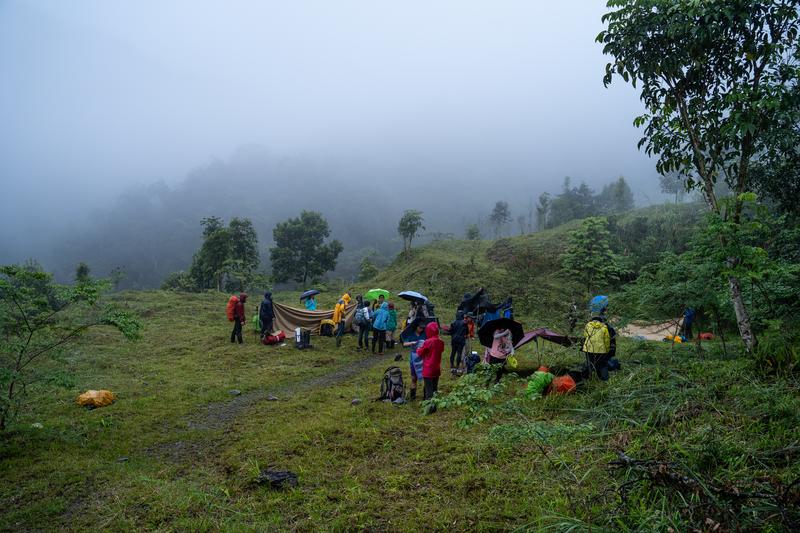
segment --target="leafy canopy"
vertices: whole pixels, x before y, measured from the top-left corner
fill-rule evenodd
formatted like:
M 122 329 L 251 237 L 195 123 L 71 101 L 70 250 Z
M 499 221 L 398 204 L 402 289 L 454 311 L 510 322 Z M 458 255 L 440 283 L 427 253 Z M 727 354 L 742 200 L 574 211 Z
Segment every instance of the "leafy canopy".
M 404 251 L 408 251 L 410 249 L 413 238 L 417 236 L 420 230 L 425 230 L 424 221 L 422 212 L 417 210 L 405 210 L 398 224 L 398 233 L 403 239 Z
M 277 224 L 273 231 L 275 246 L 270 249 L 273 277 L 278 282 L 293 280 L 299 282 L 316 281 L 323 273 L 336 268 L 336 261 L 343 248 L 341 242 L 335 239 L 326 245 L 323 241 L 330 236 L 329 225 L 319 212 L 303 210 L 299 218 L 291 218 Z

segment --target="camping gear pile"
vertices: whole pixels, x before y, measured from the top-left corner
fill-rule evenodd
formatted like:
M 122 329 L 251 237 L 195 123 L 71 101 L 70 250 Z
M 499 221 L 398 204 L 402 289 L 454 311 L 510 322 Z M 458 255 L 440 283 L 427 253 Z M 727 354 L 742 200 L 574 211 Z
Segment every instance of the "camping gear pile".
M 81 406 L 91 409 L 108 406 L 114 402 L 116 398 L 115 394 L 108 390 L 87 390 L 87 391 L 77 396 L 76 403 Z
M 261 340 L 262 344 L 267 345 L 274 345 L 282 343 L 286 338 L 286 334 L 282 331 L 279 331 L 264 335 Z

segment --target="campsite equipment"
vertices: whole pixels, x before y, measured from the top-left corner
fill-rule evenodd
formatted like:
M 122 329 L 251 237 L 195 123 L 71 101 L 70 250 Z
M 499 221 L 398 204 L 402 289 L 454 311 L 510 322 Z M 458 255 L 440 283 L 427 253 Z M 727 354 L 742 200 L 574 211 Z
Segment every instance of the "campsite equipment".
M 523 326 L 520 323 L 508 318 L 499 318 L 486 322 L 478 331 L 478 335 L 481 345 L 491 348 L 494 334 L 498 330 L 507 329 L 511 331 L 513 345 L 517 345 L 521 341 L 524 336 Z
M 303 308 L 297 308 L 274 302 L 273 305 L 275 317 L 273 327 L 277 330 L 279 329 L 290 334 L 298 327 L 303 327 L 311 330 L 312 335 L 318 334 L 321 321 L 327 319 L 332 319 L 333 315 L 333 310 L 310 310 Z M 355 303 L 346 306 L 345 312 L 346 332 L 350 331 L 353 317 L 356 307 Z
M 232 295 L 229 299 L 227 303 L 226 310 L 226 314 L 228 321 L 234 322 L 234 314 L 236 305 L 239 301 L 239 297 Z
M 319 335 L 322 336 L 333 337 L 335 329 L 335 324 L 332 320 L 328 319 L 322 319 L 320 323 Z
M 408 301 L 417 302 L 427 302 L 428 298 L 420 293 L 415 291 L 403 291 L 398 293 L 398 297 Z
M 371 289 L 364 294 L 363 299 L 368 300 L 377 300 L 379 296 L 383 295 L 386 300 L 392 295 L 389 291 L 383 289 L 377 288 L 373 288 L 375 289 Z
M 702 341 L 709 341 L 714 339 L 714 337 L 713 333 L 707 332 L 703 332 L 699 334 L 699 339 Z
M 380 396 L 377 400 L 394 402 L 399 398 L 405 398 L 405 390 L 401 368 L 394 366 L 390 366 L 385 372 L 381 383 L 380 392 Z
M 477 351 L 473 351 L 468 355 L 466 356 L 465 361 L 466 373 L 470 374 L 474 372 L 475 367 L 480 363 L 480 358 Z
M 523 337 L 519 342 L 515 344 L 515 349 L 518 349 L 528 343 L 540 338 L 567 347 L 571 346 L 573 342 L 577 341 L 577 337 L 567 337 L 547 328 L 538 328 L 536 329 L 525 333 Z
M 539 370 L 534 373 L 532 378 L 529 381 L 525 392 L 525 396 L 530 399 L 534 398 L 541 397 L 545 390 L 550 384 L 553 381 L 554 377 L 551 373 Z
M 296 487 L 298 483 L 298 478 L 296 474 L 290 471 L 284 471 L 268 469 L 264 469 L 259 472 L 255 483 L 268 485 L 271 489 L 280 490 L 292 487 Z
M 589 304 L 590 313 L 594 316 L 600 315 L 607 309 L 609 302 L 608 296 L 602 295 L 597 296 L 593 297 Z
M 311 289 L 304 292 L 300 295 L 300 299 L 301 301 L 315 295 L 320 294 L 320 291 L 315 289 Z
M 310 342 L 311 330 L 306 328 L 300 327 L 295 328 L 295 347 L 302 350 L 304 349 L 313 348 Z
M 555 377 L 550 384 L 547 390 L 547 394 L 565 394 L 574 393 L 576 389 L 576 381 L 569 375 L 565 375 L 563 376 Z
M 285 333 L 283 331 L 279 331 L 274 333 L 268 334 L 263 336 L 261 340 L 262 344 L 267 345 L 275 345 L 280 343 L 284 341 L 286 337 Z
M 76 397 L 76 402 L 77 404 L 91 409 L 108 406 L 115 401 L 116 397 L 113 392 L 106 390 L 88 390 Z
M 506 358 L 508 367 L 512 369 L 516 369 L 518 365 L 518 362 L 515 356 L 511 355 Z

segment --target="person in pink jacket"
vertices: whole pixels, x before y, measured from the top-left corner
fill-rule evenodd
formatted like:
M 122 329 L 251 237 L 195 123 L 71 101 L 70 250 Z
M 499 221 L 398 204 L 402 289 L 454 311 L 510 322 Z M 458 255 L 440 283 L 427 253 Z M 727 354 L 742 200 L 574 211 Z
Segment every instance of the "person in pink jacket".
M 432 399 L 438 389 L 438 383 L 441 371 L 441 359 L 445 346 L 444 342 L 439 338 L 439 328 L 437 323 L 431 322 L 425 327 L 426 339 L 421 348 L 417 351 L 417 355 L 423 360 L 422 376 L 424 381 L 424 400 Z

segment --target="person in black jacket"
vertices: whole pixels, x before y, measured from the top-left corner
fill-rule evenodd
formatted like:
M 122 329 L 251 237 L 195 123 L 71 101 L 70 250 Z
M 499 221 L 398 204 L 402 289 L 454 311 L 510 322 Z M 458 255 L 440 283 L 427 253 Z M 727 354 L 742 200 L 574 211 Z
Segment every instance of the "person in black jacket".
M 468 332 L 468 328 L 464 319 L 464 315 L 463 311 L 458 311 L 456 315 L 456 320 L 450 325 L 451 345 L 450 365 L 451 373 L 455 374 L 461 365 L 462 357 L 462 353 L 464 349 Z
M 259 319 L 261 327 L 260 332 L 262 337 L 271 334 L 273 329 L 273 322 L 275 317 L 271 291 L 267 291 L 264 295 L 264 298 L 261 303 L 259 309 Z

